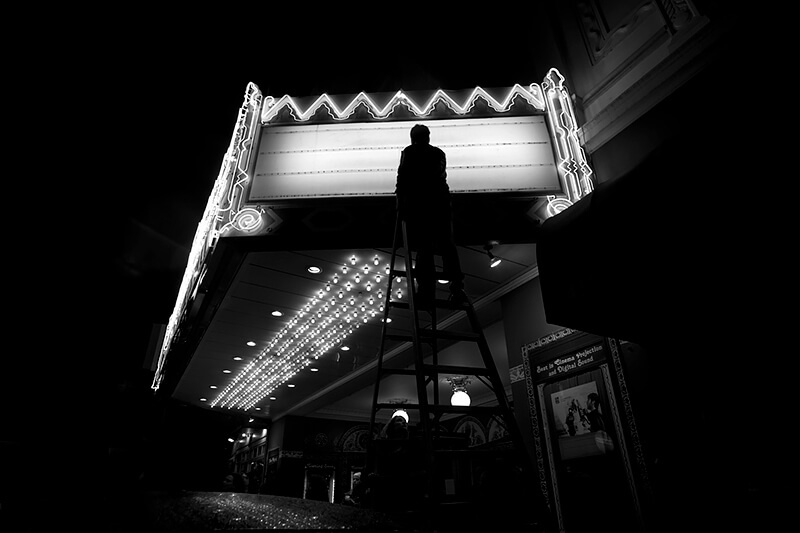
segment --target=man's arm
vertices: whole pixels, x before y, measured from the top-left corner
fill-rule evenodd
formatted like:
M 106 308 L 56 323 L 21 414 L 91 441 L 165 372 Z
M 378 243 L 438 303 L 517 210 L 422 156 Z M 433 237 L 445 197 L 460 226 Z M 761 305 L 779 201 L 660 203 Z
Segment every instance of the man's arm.
M 400 162 L 398 167 L 395 193 L 396 197 L 396 209 L 403 217 L 407 213 L 408 205 L 408 193 L 407 188 L 408 188 L 405 163 L 406 153 L 404 149 L 401 153 Z

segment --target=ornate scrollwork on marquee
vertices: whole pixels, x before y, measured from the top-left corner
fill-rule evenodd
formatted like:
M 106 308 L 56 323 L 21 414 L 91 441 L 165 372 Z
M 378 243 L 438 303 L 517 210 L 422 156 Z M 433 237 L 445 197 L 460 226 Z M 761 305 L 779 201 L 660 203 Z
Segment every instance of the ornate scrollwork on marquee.
M 179 325 L 191 299 L 195 297 L 204 269 L 206 259 L 213 250 L 220 235 L 235 224 L 237 218 L 242 210 L 243 198 L 243 182 L 247 180 L 246 169 L 262 99 L 261 92 L 255 84 L 249 83 L 246 89 L 244 102 L 238 116 L 232 140 L 223 160 L 222 167 L 213 187 L 194 238 L 176 302 L 166 327 L 153 382 L 151 388 L 158 389 L 164 376 L 166 357 L 177 335 Z M 248 212 L 248 219 L 253 216 Z
M 591 177 L 593 172 L 589 166 L 585 153 L 579 141 L 577 125 L 569 92 L 564 84 L 564 78 L 557 69 L 551 68 L 542 85 L 547 105 L 547 114 L 553 137 L 553 145 L 555 149 L 559 176 L 562 183 L 564 194 L 548 196 L 547 215 L 552 216 L 566 209 L 590 193 L 595 188 Z

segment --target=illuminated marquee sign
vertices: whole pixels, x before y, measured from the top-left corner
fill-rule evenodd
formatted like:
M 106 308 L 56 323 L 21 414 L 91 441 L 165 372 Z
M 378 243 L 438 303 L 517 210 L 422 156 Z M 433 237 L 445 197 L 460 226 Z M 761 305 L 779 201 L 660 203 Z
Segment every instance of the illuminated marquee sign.
M 174 309 L 167 324 L 152 388 L 158 389 L 164 377 L 166 360 L 191 301 L 198 298 L 197 290 L 205 273 L 206 260 L 221 237 L 266 235 L 282 222 L 271 206 L 288 199 L 383 196 L 393 194 L 400 151 L 408 144 L 411 125 L 423 121 L 431 130 L 431 143 L 444 149 L 448 158 L 448 183 L 454 193 L 513 193 L 547 197 L 545 216 L 551 216 L 571 206 L 593 190 L 592 174 L 581 146 L 571 100 L 562 75 L 552 68 L 540 85 L 514 86 L 499 95 L 478 87 L 468 93 L 438 90 L 425 100 L 399 90 L 383 102 L 362 92 L 345 102 L 324 94 L 312 100 L 264 96 L 255 84 L 249 83 L 227 152 L 197 230 Z M 314 120 L 321 114 L 328 116 L 324 124 Z M 531 112 L 517 113 L 523 105 Z
M 402 149 L 409 144 L 409 133 L 414 121 L 278 126 L 263 129 L 249 197 L 250 202 L 333 197 L 389 196 L 394 194 L 398 166 Z M 531 193 L 539 195 L 560 193 L 561 188 L 552 147 L 544 116 L 535 116 L 439 120 L 425 121 L 431 132 L 432 143 L 446 152 L 448 183 L 453 193 L 493 192 Z

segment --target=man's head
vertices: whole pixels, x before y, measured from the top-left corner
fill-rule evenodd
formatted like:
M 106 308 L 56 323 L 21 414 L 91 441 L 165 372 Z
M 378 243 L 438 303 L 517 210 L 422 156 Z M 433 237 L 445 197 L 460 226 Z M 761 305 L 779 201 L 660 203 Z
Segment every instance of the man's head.
M 589 410 L 593 410 L 597 408 L 599 405 L 599 397 L 597 393 L 590 393 L 587 397 L 587 406 Z
M 409 436 L 409 429 L 406 420 L 401 416 L 394 416 L 389 423 L 386 429 L 386 434 L 389 439 L 407 439 Z
M 412 144 L 429 144 L 430 140 L 430 130 L 424 125 L 420 124 L 416 124 L 411 128 L 410 135 Z

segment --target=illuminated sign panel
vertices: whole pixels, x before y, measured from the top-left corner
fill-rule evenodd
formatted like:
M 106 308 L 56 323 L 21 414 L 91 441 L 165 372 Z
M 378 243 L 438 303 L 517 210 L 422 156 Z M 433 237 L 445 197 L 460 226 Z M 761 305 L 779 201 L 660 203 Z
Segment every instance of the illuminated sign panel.
M 249 83 L 220 171 L 197 229 L 178 296 L 163 339 L 152 388 L 158 390 L 165 375 L 168 356 L 179 334 L 190 304 L 198 298 L 198 287 L 206 274 L 207 262 L 220 239 L 246 236 L 257 237 L 269 235 L 283 222 L 273 205 L 285 200 L 301 202 L 305 199 L 344 197 L 368 197 L 393 195 L 401 150 L 408 145 L 411 126 L 421 121 L 431 129 L 431 143 L 443 149 L 448 157 L 448 183 L 454 193 L 508 193 L 547 197 L 543 216 L 547 218 L 568 208 L 594 190 L 592 172 L 583 149 L 569 92 L 558 69 L 550 69 L 541 84 L 515 85 L 501 94 L 478 87 L 470 91 L 436 91 L 428 97 L 399 91 L 388 97 L 360 93 L 351 99 L 324 94 L 314 99 L 264 96 L 255 84 Z M 236 376 L 216 402 L 250 406 L 267 392 L 264 382 L 246 391 L 236 388 L 242 376 Z M 270 367 L 266 372 L 282 383 L 294 368 L 279 370 Z
M 394 194 L 396 175 L 402 149 L 410 143 L 409 132 L 415 121 L 274 126 L 263 128 L 248 201 L 273 201 L 311 198 L 389 196 Z M 553 150 L 544 115 L 533 116 L 450 119 L 425 121 L 431 132 L 431 144 L 440 147 L 447 155 L 448 184 L 453 193 L 512 192 L 542 195 L 561 191 Z

